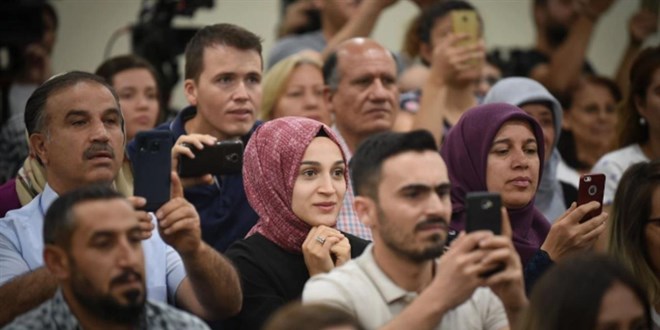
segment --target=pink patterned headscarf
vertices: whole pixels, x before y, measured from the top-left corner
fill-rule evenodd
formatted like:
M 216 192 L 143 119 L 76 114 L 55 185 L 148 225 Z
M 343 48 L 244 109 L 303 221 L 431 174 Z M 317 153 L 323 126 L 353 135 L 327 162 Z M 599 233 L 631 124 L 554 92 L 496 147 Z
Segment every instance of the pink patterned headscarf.
M 247 236 L 258 233 L 264 236 L 286 250 L 293 252 L 301 253 L 301 247 L 311 227 L 295 215 L 292 209 L 292 201 L 293 189 L 303 156 L 308 146 L 321 130 L 339 147 L 338 141 L 331 128 L 315 120 L 299 117 L 283 117 L 263 123 L 252 135 L 245 149 L 243 165 L 243 177 L 246 194 L 249 202 L 260 218 Z M 346 170 L 345 179 L 348 185 L 348 175 Z M 346 164 L 346 158 L 342 151 L 342 157 Z

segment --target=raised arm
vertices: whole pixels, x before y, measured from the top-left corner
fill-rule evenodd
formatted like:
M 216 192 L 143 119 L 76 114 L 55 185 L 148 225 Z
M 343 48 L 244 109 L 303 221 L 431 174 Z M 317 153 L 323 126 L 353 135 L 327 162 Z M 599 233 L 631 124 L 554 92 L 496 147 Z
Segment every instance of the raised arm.
M 53 296 L 57 288 L 58 284 L 56 280 L 45 267 L 40 267 L 34 271 L 18 276 L 0 286 L 0 328 L 9 323 L 15 318 L 33 309 Z

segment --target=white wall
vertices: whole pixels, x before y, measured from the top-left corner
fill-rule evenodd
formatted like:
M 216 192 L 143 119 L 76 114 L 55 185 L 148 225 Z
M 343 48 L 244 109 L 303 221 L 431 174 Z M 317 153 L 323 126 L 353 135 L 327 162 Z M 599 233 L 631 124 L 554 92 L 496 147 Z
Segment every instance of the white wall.
M 112 33 L 120 27 L 136 21 L 142 0 L 60 0 L 54 2 L 60 18 L 58 38 L 53 57 L 53 65 L 56 72 L 76 69 L 92 71 L 101 63 L 105 46 Z M 260 35 L 264 40 L 264 48 L 267 53 L 274 41 L 274 33 L 279 11 L 279 0 L 216 0 L 215 6 L 212 10 L 199 9 L 192 19 L 178 18 L 174 21 L 176 26 L 199 26 L 221 22 L 238 24 Z M 531 46 L 533 42 L 534 34 L 531 13 L 531 0 L 473 0 L 484 19 L 486 28 L 486 39 L 489 47 Z M 613 75 L 627 41 L 627 23 L 629 18 L 639 5 L 639 0 L 619 0 L 600 21 L 589 49 L 588 57 L 599 72 L 608 75 Z M 400 0 L 397 4 L 388 9 L 379 21 L 373 37 L 393 50 L 399 50 L 405 29 L 417 10 L 411 1 Z M 120 54 L 129 52 L 130 36 L 126 33 L 116 41 L 111 54 Z M 186 103 L 180 87 L 174 91 L 173 106 L 182 108 Z M 657 35 L 649 43 L 657 45 L 659 39 Z

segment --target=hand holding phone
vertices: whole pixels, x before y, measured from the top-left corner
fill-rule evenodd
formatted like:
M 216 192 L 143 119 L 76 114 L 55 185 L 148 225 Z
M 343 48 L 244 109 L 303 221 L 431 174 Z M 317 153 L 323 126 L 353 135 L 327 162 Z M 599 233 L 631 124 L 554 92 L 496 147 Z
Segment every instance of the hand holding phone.
M 605 175 L 600 173 L 598 174 L 586 174 L 581 176 L 579 184 L 577 205 L 579 206 L 588 203 L 592 201 L 596 201 L 600 204 L 599 208 L 588 213 L 580 220 L 580 223 L 587 221 L 596 216 L 602 213 L 602 206 L 604 193 Z

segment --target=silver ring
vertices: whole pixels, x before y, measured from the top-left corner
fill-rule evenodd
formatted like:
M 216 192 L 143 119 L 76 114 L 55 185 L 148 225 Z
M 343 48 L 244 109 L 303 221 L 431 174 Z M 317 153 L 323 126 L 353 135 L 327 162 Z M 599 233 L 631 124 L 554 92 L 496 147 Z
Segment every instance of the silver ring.
M 321 236 L 318 236 L 314 239 L 318 242 L 322 245 L 323 245 L 326 239 L 325 238 Z

